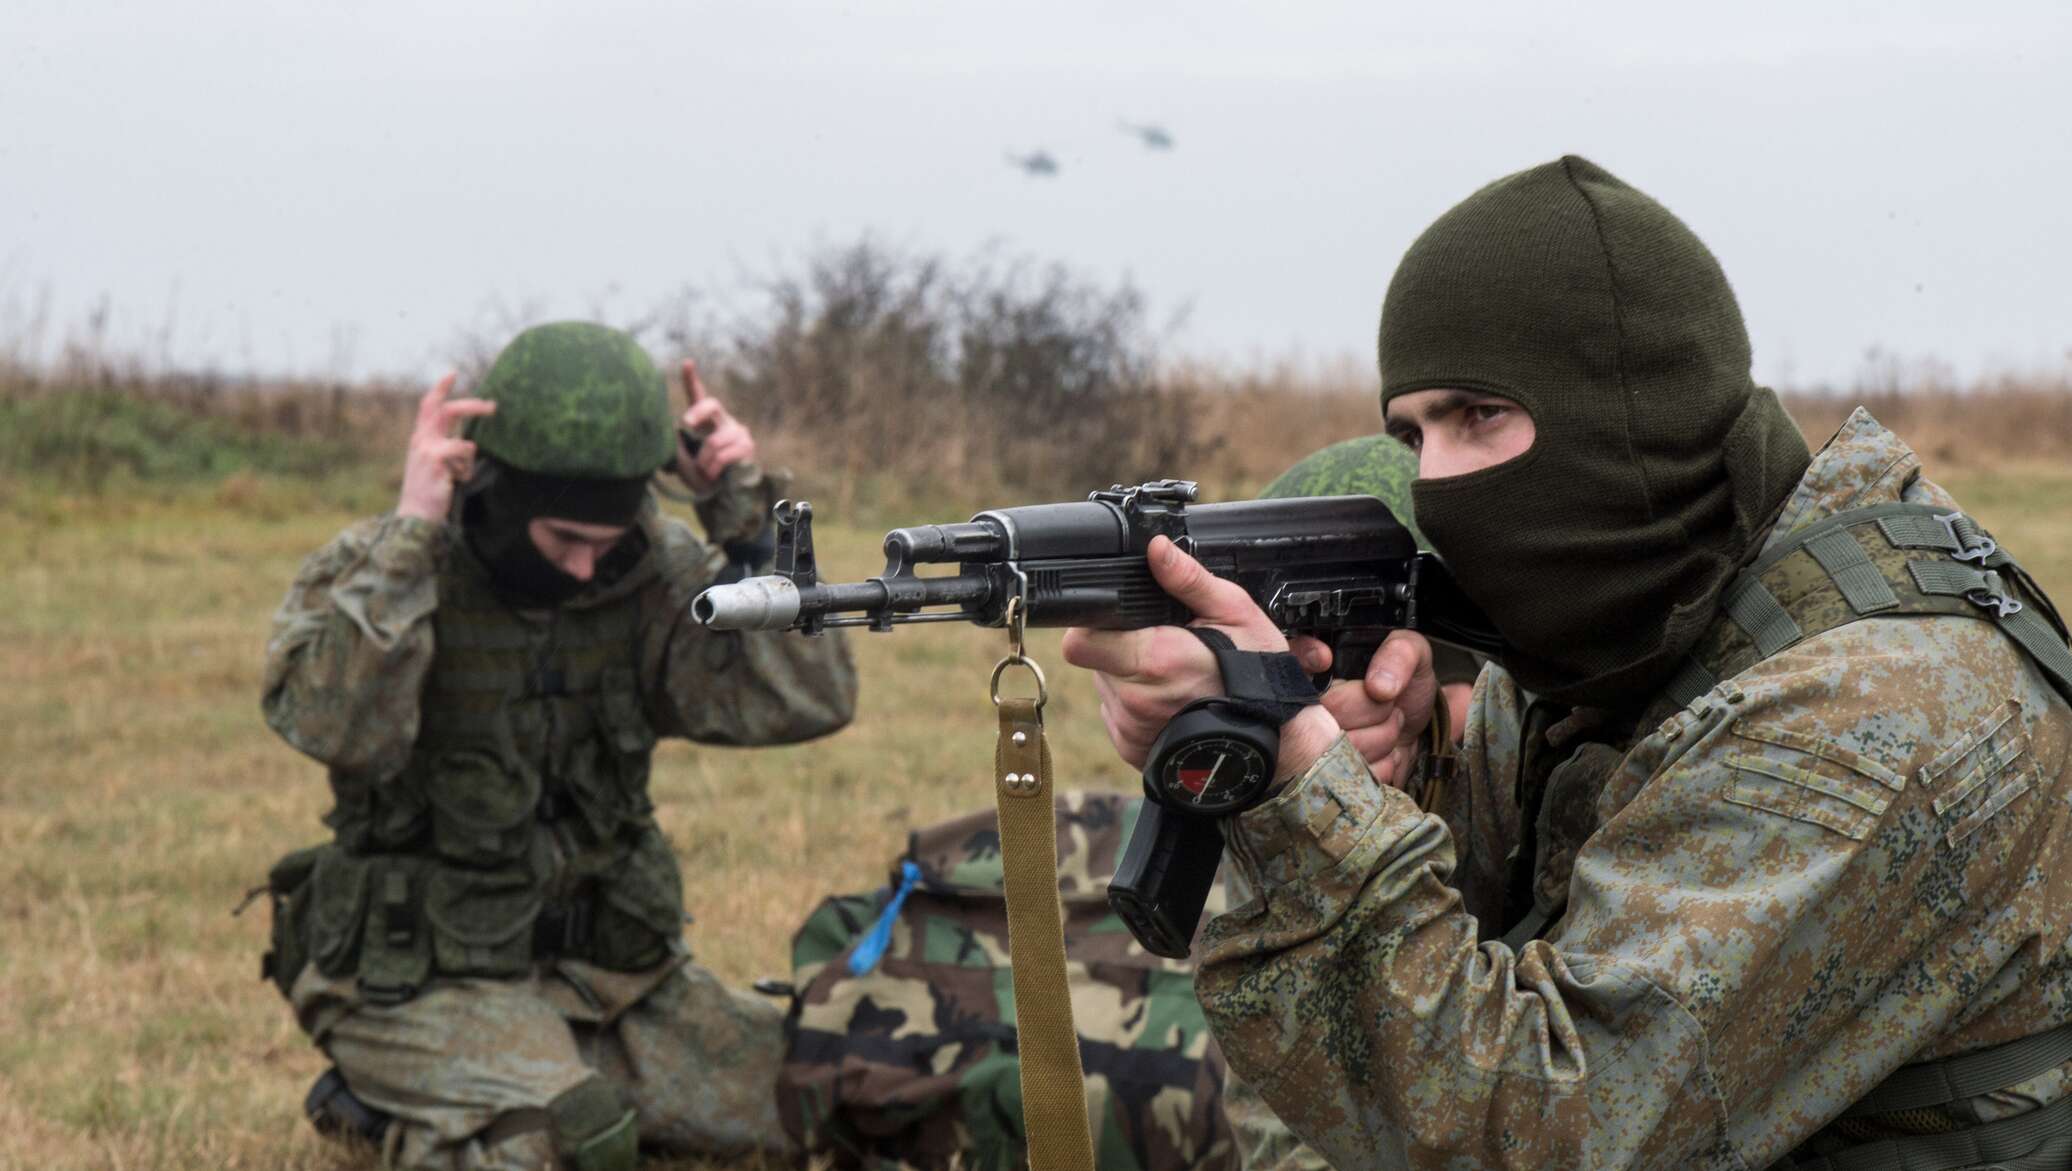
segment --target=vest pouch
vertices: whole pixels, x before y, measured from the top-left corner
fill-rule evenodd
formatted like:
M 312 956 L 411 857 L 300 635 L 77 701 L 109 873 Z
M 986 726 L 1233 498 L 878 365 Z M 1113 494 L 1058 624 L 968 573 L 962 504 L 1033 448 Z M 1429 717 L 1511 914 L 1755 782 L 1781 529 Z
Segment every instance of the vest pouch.
M 362 869 L 365 918 L 360 937 L 359 984 L 361 995 L 372 1004 L 399 1004 L 414 997 L 430 976 L 432 955 L 424 910 L 425 865 L 419 860 L 405 856 L 388 855 L 351 860 Z M 317 870 L 320 890 L 325 868 Z
M 612 755 L 612 773 L 629 809 L 637 816 L 645 818 L 653 809 L 647 793 L 652 754 L 658 739 L 643 712 L 631 670 L 615 668 L 606 672 L 598 705 L 598 719 Z
M 262 974 L 274 983 L 284 996 L 289 996 L 294 983 L 309 960 L 309 947 L 306 933 L 313 886 L 312 877 L 317 863 L 332 846 L 325 844 L 295 851 L 283 857 L 270 869 L 265 889 L 270 902 L 269 950 L 263 961 Z
M 493 870 L 442 866 L 431 869 L 425 900 L 433 958 L 440 974 L 512 978 L 528 974 L 533 964 L 534 928 L 544 902 L 543 893 L 526 869 L 515 867 Z
M 423 788 L 431 809 L 434 849 L 443 860 L 467 866 L 494 867 L 516 863 L 525 857 L 532 838 L 541 791 L 540 780 L 527 770 L 507 767 L 497 755 L 481 750 L 464 749 L 444 752 L 433 763 Z
M 589 961 L 601 967 L 621 971 L 641 971 L 662 963 L 680 949 L 683 923 L 682 876 L 669 845 L 660 830 L 650 822 L 631 851 L 594 889 Z
M 631 672 L 614 668 L 605 672 L 600 692 L 582 697 L 567 713 L 566 727 L 583 729 L 573 740 L 557 778 L 577 807 L 594 843 L 613 843 L 629 839 L 652 820 L 652 805 L 646 789 L 651 755 L 657 738 L 641 712 Z
M 332 978 L 350 977 L 355 972 L 368 909 L 369 861 L 334 847 L 320 847 L 311 861 L 307 889 L 300 912 L 306 961 L 314 963 L 320 974 Z M 292 855 L 275 868 L 282 872 L 296 856 Z M 286 981 L 291 987 L 294 977 L 289 975 Z

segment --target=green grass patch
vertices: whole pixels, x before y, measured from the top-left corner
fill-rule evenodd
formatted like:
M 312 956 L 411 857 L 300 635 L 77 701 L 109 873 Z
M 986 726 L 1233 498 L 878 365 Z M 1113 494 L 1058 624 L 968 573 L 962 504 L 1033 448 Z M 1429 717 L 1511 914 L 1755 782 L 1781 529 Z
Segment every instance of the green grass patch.
M 0 397 L 0 466 L 71 488 L 94 488 L 130 480 L 152 483 L 219 479 L 239 473 L 265 473 L 305 477 L 330 475 L 364 461 L 360 447 L 343 440 L 271 434 L 191 411 L 164 399 L 117 390 L 57 388 Z

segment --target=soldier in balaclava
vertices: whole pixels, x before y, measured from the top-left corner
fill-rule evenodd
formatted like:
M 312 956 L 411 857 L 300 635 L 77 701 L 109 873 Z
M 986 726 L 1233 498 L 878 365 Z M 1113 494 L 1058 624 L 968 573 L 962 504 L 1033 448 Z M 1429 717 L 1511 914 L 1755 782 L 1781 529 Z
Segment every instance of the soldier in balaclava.
M 1416 521 L 1509 646 L 1477 684 L 1460 759 L 1462 806 L 1427 813 L 1403 794 L 1436 691 L 1426 640 L 1398 631 L 1360 682 L 1339 684 L 1284 723 L 1272 795 L 1224 823 L 1234 858 L 1258 896 L 1205 928 L 1196 988 L 1229 1064 L 1336 1167 L 2057 1169 L 2072 1166 L 2072 653 L 2056 611 L 2016 560 L 1924 472 L 1916 454 L 1859 408 L 1816 455 L 1750 369 L 1750 348 L 1734 296 L 1711 253 L 1663 206 L 1586 160 L 1570 157 L 1498 180 L 1447 212 L 1413 243 L 1388 287 L 1379 335 L 1387 429 L 1420 451 Z M 1185 630 L 1069 633 L 1066 657 L 1100 672 L 1111 737 L 1135 761 L 1180 704 L 1221 690 L 1217 657 Z M 1161 584 L 1244 653 L 1293 654 L 1314 671 L 1321 647 L 1287 644 L 1243 592 L 1162 541 L 1149 552 Z
M 708 631 L 689 618 L 689 602 L 717 577 L 768 553 L 760 530 L 782 480 L 755 464 L 753 439 L 684 365 L 690 405 L 681 442 L 661 374 L 631 336 L 596 324 L 556 323 L 523 331 L 500 353 L 471 398 L 451 398 L 451 375 L 422 399 L 396 512 L 353 526 L 306 562 L 275 619 L 267 660 L 264 714 L 283 739 L 330 768 L 332 841 L 286 856 L 268 876 L 276 913 L 267 970 L 334 1067 L 313 1087 L 306 1108 L 320 1130 L 359 1134 L 398 1168 L 614 1170 L 633 1167 L 639 1145 L 706 1155 L 785 1150 L 771 1091 L 783 1050 L 780 1011 L 688 962 L 680 870 L 647 791 L 651 752 L 661 735 L 731 745 L 781 744 L 827 734 L 852 718 L 857 683 L 842 641 Z M 708 540 L 658 510 L 649 482 L 667 468 L 690 484 Z

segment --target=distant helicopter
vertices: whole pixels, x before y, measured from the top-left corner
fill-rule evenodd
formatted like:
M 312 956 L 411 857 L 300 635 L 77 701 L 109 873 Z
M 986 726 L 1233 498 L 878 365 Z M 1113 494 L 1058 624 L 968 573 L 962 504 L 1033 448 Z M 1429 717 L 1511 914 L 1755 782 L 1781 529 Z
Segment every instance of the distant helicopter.
M 1056 175 L 1059 171 L 1059 163 L 1046 151 L 1041 149 L 1025 155 L 1019 155 L 1009 152 L 1006 157 L 1010 165 L 1018 167 L 1031 177 L 1047 177 Z
M 1136 124 L 1122 119 L 1118 124 L 1122 130 L 1139 138 L 1146 148 L 1154 150 L 1171 150 L 1175 144 L 1173 138 L 1163 127 L 1153 124 Z

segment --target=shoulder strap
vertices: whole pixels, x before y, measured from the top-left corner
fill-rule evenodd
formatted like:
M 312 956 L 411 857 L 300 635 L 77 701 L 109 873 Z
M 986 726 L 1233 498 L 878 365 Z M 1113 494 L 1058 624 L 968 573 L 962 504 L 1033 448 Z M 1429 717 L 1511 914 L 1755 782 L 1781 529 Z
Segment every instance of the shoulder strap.
M 1971 517 L 1926 505 L 1898 502 L 1841 512 L 1800 531 L 1744 569 L 1722 594 L 1722 616 L 1698 643 L 1667 687 L 1669 698 L 1681 708 L 1720 682 L 1808 638 L 1871 616 L 1957 615 L 1990 621 L 2010 637 L 2066 697 L 2072 700 L 2072 653 L 2061 618 L 2033 579 Z
M 2046 1031 L 1960 1055 L 1904 1065 L 1841 1115 L 1852 1118 L 1948 1105 L 2028 1081 L 2072 1061 L 2072 1023 Z

